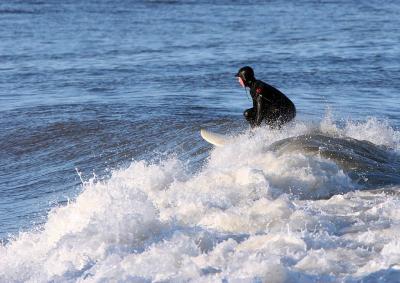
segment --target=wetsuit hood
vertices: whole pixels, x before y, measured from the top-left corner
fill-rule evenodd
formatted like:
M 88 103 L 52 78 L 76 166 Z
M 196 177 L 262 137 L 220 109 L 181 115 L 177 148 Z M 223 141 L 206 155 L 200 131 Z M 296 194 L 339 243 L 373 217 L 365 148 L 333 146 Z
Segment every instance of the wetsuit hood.
M 254 73 L 253 69 L 252 68 L 248 66 L 243 66 L 245 67 L 240 68 L 238 72 L 235 75 L 235 77 L 240 77 L 243 81 L 243 82 L 246 87 L 250 87 L 255 80 Z

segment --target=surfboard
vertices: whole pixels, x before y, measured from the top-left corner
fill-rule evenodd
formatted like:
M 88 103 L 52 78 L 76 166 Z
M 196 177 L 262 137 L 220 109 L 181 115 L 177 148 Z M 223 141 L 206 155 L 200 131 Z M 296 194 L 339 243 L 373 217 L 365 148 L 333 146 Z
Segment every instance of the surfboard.
M 206 141 L 213 145 L 218 146 L 216 147 L 221 147 L 228 143 L 229 139 L 227 136 L 217 133 L 203 129 L 201 129 L 200 132 L 202 138 Z

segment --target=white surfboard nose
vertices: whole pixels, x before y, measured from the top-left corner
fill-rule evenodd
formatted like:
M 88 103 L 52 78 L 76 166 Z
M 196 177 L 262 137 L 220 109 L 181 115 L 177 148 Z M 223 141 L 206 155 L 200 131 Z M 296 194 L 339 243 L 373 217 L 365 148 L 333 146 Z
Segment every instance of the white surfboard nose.
M 218 146 L 216 147 L 221 147 L 228 143 L 229 138 L 228 137 L 221 134 L 220 134 L 205 130 L 206 129 L 201 129 L 200 132 L 202 138 L 206 141 L 213 145 Z

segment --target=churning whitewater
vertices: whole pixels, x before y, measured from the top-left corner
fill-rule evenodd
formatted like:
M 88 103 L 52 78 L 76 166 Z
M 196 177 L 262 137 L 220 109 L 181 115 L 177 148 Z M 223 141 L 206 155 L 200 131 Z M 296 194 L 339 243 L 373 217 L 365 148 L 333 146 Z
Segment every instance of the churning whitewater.
M 159 163 L 135 161 L 126 169 L 115 170 L 107 181 L 92 180 L 83 184 L 82 192 L 66 205 L 52 209 L 45 224 L 37 230 L 22 233 L 0 246 L 0 281 L 5 282 L 69 282 L 106 282 L 113 280 L 132 282 L 154 281 L 251 282 L 352 282 L 397 281 L 400 275 L 400 197 L 400 134 L 386 122 L 371 118 L 363 122 L 347 122 L 340 125 L 327 118 L 320 123 L 312 125 L 298 122 L 278 131 L 259 129 L 234 136 L 233 142 L 222 148 L 211 149 L 209 158 L 199 170 L 191 172 L 183 162 L 172 156 Z

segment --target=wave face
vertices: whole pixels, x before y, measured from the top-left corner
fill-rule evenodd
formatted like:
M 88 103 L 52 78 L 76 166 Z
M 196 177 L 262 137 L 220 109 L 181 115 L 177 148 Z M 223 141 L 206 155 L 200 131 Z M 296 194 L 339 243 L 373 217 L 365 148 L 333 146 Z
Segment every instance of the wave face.
M 309 125 L 299 122 L 279 131 L 260 129 L 234 136 L 231 143 L 225 147 L 212 149 L 208 161 L 195 172 L 188 169 L 184 162 L 173 156 L 157 163 L 135 161 L 126 169 L 115 170 L 107 181 L 92 180 L 83 184 L 82 192 L 72 202 L 50 210 L 45 224 L 35 231 L 24 232 L 0 246 L 0 281 L 7 282 L 106 282 L 115 280 L 131 282 L 201 281 L 208 282 L 226 281 L 285 282 L 372 282 L 376 281 L 395 282 L 400 277 L 400 231 L 399 164 L 400 134 L 386 123 L 372 118 L 362 123 L 348 122 L 340 127 L 327 118 L 318 125 Z

